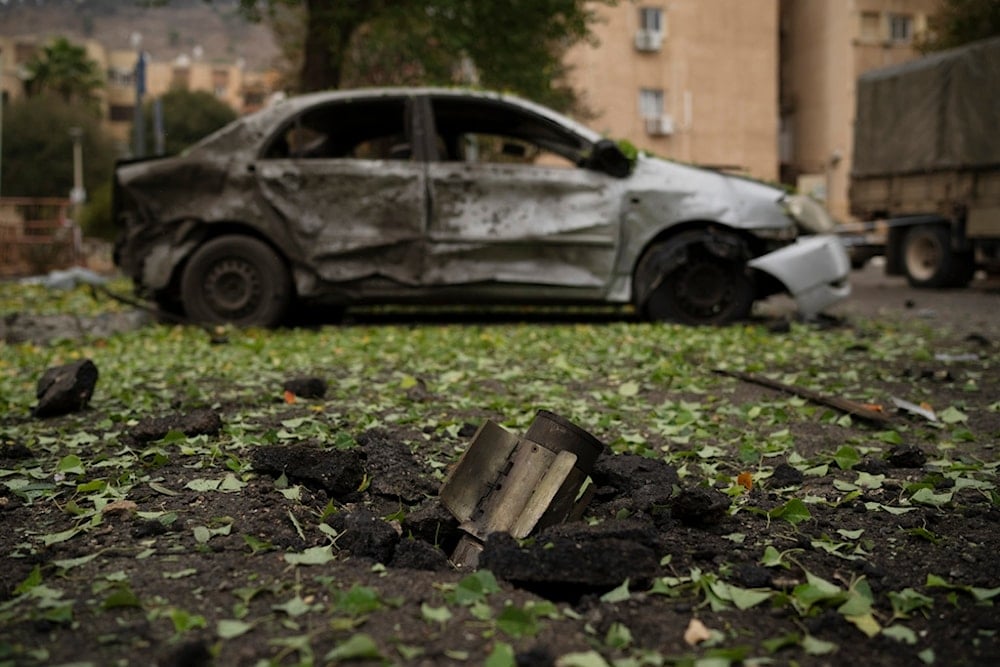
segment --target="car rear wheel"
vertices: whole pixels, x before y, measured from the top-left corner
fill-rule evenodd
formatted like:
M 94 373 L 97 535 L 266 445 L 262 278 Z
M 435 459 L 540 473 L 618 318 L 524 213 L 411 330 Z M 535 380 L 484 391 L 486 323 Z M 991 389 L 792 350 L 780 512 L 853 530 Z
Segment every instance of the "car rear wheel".
M 750 313 L 754 298 L 753 284 L 747 272 L 745 262 L 740 256 L 743 250 L 742 242 L 734 238 L 721 239 L 702 236 L 689 236 L 675 239 L 652 247 L 642 258 L 636 272 L 636 293 L 638 309 L 649 319 L 700 325 L 719 325 L 746 318 Z
M 214 324 L 230 323 L 240 326 L 273 326 L 281 320 L 291 298 L 291 281 L 287 268 L 274 250 L 259 240 L 245 236 L 229 235 L 210 240 L 195 251 L 184 269 L 181 285 L 182 300 L 188 317 L 198 322 Z

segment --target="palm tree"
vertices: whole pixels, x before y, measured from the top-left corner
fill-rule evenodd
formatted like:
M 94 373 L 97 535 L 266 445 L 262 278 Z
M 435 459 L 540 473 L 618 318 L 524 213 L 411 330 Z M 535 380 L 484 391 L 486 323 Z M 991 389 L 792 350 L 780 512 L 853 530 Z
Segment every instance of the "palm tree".
M 42 48 L 40 53 L 27 63 L 26 93 L 30 96 L 35 96 L 45 93 L 55 93 L 66 103 L 76 102 L 91 103 L 98 101 L 96 93 L 104 84 L 96 62 L 89 58 L 84 47 L 75 45 L 62 36 Z

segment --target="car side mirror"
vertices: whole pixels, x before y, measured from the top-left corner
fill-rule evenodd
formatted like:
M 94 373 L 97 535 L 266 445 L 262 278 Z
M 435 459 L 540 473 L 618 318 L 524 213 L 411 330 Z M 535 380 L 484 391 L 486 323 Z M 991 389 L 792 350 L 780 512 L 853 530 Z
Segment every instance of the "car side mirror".
M 594 145 L 588 165 L 591 168 L 617 178 L 625 178 L 631 173 L 632 163 L 615 142 L 609 139 L 601 139 Z

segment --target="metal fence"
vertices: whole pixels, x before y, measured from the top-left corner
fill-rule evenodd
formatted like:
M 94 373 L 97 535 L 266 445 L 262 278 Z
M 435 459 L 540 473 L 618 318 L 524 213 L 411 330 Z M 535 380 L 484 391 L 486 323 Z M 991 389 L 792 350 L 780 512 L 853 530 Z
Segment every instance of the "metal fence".
M 44 273 L 57 269 L 69 268 L 77 263 L 82 240 L 79 227 L 68 216 L 70 204 L 67 199 L 55 198 L 0 198 L 0 277 L 17 277 Z

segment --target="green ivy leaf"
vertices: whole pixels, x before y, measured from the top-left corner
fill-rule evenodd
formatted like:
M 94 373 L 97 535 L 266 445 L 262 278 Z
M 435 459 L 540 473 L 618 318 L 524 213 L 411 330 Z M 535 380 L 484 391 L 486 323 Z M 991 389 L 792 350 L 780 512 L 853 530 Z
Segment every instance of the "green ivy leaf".
M 290 564 L 295 565 L 323 565 L 330 562 L 335 559 L 331 546 L 319 546 L 312 547 L 300 553 L 288 553 L 284 554 L 284 560 Z
M 968 420 L 968 416 L 958 409 L 953 406 L 950 406 L 938 414 L 939 419 L 946 424 L 964 423 Z
M 613 603 L 611 604 L 627 601 L 631 596 L 629 589 L 629 580 L 627 579 L 616 588 L 602 595 L 600 599 L 602 602 Z
M 811 514 L 803 502 L 798 499 L 791 499 L 782 506 L 774 509 L 768 512 L 769 517 L 783 519 L 794 525 L 811 518 Z
M 502 642 L 496 642 L 491 652 L 487 657 L 483 664 L 484 667 L 516 667 L 517 663 L 516 656 L 513 647 L 509 644 Z
M 231 619 L 220 619 L 217 624 L 217 635 L 222 639 L 232 639 L 241 636 L 249 631 L 253 628 L 252 624 L 241 620 Z
M 850 446 L 844 445 L 838 449 L 833 458 L 838 467 L 842 470 L 847 470 L 851 469 L 860 462 L 861 458 L 859 454 L 855 448 Z
M 378 660 L 382 657 L 372 637 L 364 633 L 354 635 L 345 641 L 337 645 L 324 656 L 325 661 L 334 662 L 352 660 Z

